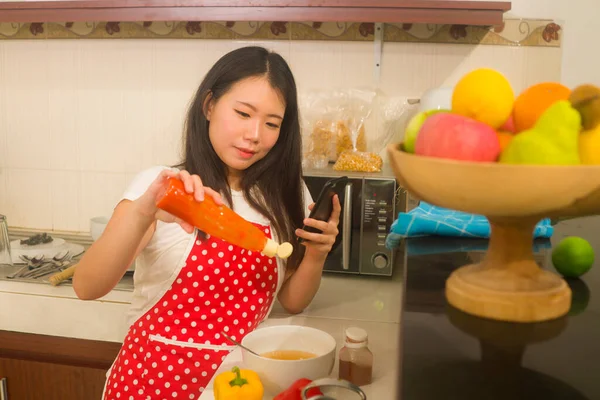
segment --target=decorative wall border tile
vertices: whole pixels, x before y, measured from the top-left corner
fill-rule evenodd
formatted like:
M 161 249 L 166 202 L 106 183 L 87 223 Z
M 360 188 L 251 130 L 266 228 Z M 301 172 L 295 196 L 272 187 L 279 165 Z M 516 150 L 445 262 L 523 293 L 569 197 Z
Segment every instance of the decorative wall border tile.
M 505 20 L 504 25 L 493 27 L 469 26 L 464 25 L 392 24 L 386 24 L 384 31 L 384 40 L 392 42 L 420 42 L 443 43 L 478 44 L 513 46 L 535 46 L 560 47 L 562 34 L 560 25 L 548 20 Z
M 374 37 L 374 23 L 368 23 L 332 22 L 309 22 L 305 23 L 295 22 L 292 25 L 292 32 L 291 36 L 292 40 L 323 40 L 346 41 L 373 41 Z
M 374 37 L 374 23 L 320 22 L 217 22 L 207 22 L 191 21 L 187 22 L 89 22 L 41 23 L 0 23 L 0 40 L 39 39 L 145 39 L 155 38 L 168 39 L 296 40 L 372 41 Z M 458 25 L 413 24 L 384 24 L 384 41 L 391 42 L 453 43 L 462 44 L 478 44 L 512 46 L 533 46 L 560 47 L 562 40 L 562 27 L 552 20 L 518 19 L 506 19 L 501 26 L 489 27 Z

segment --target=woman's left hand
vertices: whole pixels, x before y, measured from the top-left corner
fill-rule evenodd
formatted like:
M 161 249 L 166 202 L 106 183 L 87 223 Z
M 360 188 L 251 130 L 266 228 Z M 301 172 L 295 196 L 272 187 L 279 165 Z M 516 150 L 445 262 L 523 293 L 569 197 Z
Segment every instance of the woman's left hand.
M 302 244 L 306 246 L 308 251 L 316 251 L 326 256 L 331 250 L 339 233 L 338 228 L 339 220 L 341 212 L 341 207 L 339 199 L 337 195 L 332 197 L 333 206 L 333 210 L 328 221 L 324 221 L 308 218 L 304 219 L 304 225 L 318 229 L 323 233 L 313 233 L 300 229 L 296 229 L 296 235 L 306 240 Z M 308 207 L 311 211 L 315 204 L 313 203 Z

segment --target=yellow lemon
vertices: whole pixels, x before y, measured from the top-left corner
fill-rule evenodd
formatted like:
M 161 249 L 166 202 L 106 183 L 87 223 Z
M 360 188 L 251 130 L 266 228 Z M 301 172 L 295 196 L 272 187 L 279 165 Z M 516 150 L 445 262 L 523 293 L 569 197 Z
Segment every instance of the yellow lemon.
M 472 71 L 461 78 L 455 87 L 452 98 L 452 110 L 453 112 L 479 121 L 497 129 L 505 123 L 512 113 L 515 97 L 512 87 L 506 78 L 500 72 L 487 68 L 481 68 Z
M 582 132 L 579 137 L 579 147 L 580 159 L 582 164 L 595 165 L 600 165 L 600 124 L 597 127 L 591 130 Z

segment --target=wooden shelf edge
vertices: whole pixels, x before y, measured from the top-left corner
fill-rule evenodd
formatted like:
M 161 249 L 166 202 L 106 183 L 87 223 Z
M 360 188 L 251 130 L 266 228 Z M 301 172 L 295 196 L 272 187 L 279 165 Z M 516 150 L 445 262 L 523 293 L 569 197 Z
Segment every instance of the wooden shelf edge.
M 107 370 L 111 366 L 121 347 L 120 343 L 78 339 L 8 331 L 0 331 L 0 357 L 52 363 L 102 369 Z
M 312 1 L 315 5 L 299 6 L 291 1 L 277 0 L 273 2 L 279 6 L 264 6 L 265 1 L 242 2 L 238 0 L 229 0 L 225 5 L 215 6 L 216 0 L 191 0 L 187 1 L 165 0 L 150 2 L 143 0 L 125 0 L 118 2 L 112 0 L 68 1 L 58 1 L 14 2 L 0 2 L 0 22 L 67 22 L 90 21 L 273 21 L 300 22 L 372 22 L 395 23 L 423 23 L 477 25 L 494 25 L 502 23 L 504 13 L 510 10 L 511 2 L 437 1 L 419 1 L 393 2 L 389 0 L 378 0 L 370 4 L 362 0 L 332 0 Z M 310 4 L 312 0 L 304 0 L 299 4 Z
M 317 8 L 321 7 L 350 8 L 358 7 L 365 8 L 429 9 L 462 9 L 477 10 L 490 9 L 507 11 L 511 9 L 511 1 L 484 1 L 462 0 L 323 0 L 47 0 L 41 1 L 22 1 L 0 2 L 0 9 L 32 9 L 55 8 L 149 8 L 176 7 L 223 7 L 227 8 L 236 7 L 271 8 Z

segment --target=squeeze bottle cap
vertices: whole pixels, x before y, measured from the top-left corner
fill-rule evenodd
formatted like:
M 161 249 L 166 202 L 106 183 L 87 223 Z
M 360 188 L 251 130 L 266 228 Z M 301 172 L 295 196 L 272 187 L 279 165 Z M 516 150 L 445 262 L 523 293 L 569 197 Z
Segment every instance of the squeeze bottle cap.
M 278 250 L 279 244 L 273 240 L 268 238 L 266 243 L 261 253 L 268 257 L 273 257 L 276 255 Z
M 293 247 L 289 242 L 285 242 L 278 246 L 277 253 L 278 256 L 283 259 L 287 259 L 292 253 L 293 251 Z

